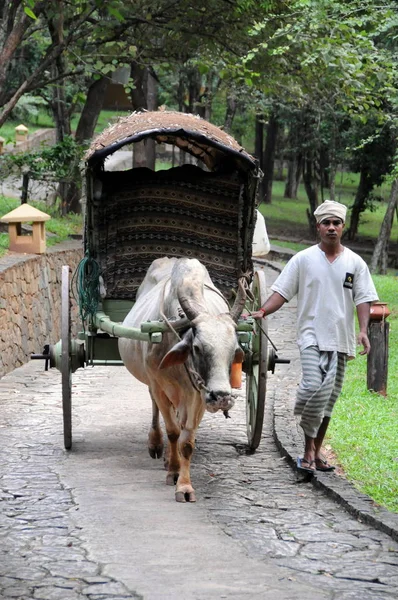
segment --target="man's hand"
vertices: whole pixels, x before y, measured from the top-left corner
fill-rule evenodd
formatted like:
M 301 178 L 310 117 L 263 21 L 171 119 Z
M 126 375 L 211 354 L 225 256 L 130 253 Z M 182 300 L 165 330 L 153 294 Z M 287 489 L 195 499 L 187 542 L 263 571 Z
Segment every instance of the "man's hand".
M 265 316 L 264 312 L 261 309 L 253 312 L 249 315 L 255 319 L 260 319 L 264 317 L 266 317 Z
M 357 341 L 358 345 L 362 345 L 363 346 L 363 350 L 358 353 L 361 355 L 365 355 L 369 354 L 370 350 L 371 349 L 369 340 L 367 334 L 364 332 L 360 332 L 357 337 Z
M 277 292 L 273 292 L 273 293 L 261 308 L 253 312 L 248 316 L 245 312 L 241 316 L 244 318 L 250 316 L 256 319 L 261 319 L 277 311 L 287 300 Z
M 253 317 L 255 319 L 260 319 L 264 317 L 264 315 L 263 311 L 259 310 L 251 313 L 243 312 L 240 317 L 240 318 L 245 319 Z

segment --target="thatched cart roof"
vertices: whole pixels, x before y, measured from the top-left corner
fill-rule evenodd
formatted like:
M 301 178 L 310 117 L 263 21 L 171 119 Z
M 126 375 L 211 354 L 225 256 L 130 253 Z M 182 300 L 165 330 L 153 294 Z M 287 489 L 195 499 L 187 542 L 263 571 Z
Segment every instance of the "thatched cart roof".
M 103 162 L 106 157 L 127 144 L 137 142 L 148 137 L 155 139 L 159 143 L 168 143 L 173 144 L 203 161 L 209 169 L 213 170 L 221 163 L 225 154 L 233 155 L 243 169 L 254 169 L 257 165 L 256 160 L 241 147 L 234 138 L 218 127 L 195 115 L 170 111 L 157 111 L 155 112 L 135 112 L 128 116 L 120 118 L 117 122 L 106 129 L 93 141 L 86 155 L 86 161 L 90 166 L 99 162 Z

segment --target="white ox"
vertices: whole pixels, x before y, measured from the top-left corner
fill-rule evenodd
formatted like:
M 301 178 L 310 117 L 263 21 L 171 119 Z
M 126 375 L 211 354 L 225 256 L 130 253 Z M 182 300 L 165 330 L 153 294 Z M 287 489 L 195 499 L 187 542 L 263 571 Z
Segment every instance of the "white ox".
M 163 335 L 163 341 L 159 344 L 120 338 L 119 347 L 121 357 L 128 370 L 140 381 L 147 385 L 152 399 L 153 415 L 148 438 L 148 449 L 152 458 L 161 458 L 163 451 L 163 437 L 159 422 L 159 409 L 163 417 L 169 442 L 166 464 L 168 470 L 166 481 L 168 485 L 176 485 L 175 500 L 182 502 L 196 500 L 190 477 L 190 464 L 195 442 L 196 431 L 206 409 L 213 413 L 221 409 L 226 413 L 234 404 L 230 383 L 230 371 L 232 363 L 243 359 L 243 352 L 237 343 L 236 324 L 243 307 L 245 295 L 241 285 L 233 307 L 230 312 L 227 303 L 212 282 L 205 267 L 197 259 L 178 259 L 160 258 L 152 263 L 138 291 L 135 304 L 124 321 L 124 325 L 138 327 L 146 320 L 170 319 L 173 327 L 181 331 L 181 340 L 171 331 Z M 188 317 L 181 320 L 182 312 Z

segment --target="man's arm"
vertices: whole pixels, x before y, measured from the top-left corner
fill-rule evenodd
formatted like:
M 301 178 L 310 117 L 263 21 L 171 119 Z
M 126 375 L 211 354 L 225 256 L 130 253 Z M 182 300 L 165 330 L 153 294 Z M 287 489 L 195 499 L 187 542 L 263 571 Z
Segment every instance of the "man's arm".
M 365 302 L 357 305 L 356 307 L 360 331 L 357 337 L 357 341 L 358 345 L 363 345 L 363 350 L 358 354 L 363 355 L 369 354 L 370 350 L 370 344 L 367 333 L 370 315 L 370 310 L 371 302 Z
M 262 318 L 275 312 L 285 303 L 288 301 L 277 292 L 274 292 L 267 300 L 263 306 L 257 311 L 250 314 L 255 318 Z

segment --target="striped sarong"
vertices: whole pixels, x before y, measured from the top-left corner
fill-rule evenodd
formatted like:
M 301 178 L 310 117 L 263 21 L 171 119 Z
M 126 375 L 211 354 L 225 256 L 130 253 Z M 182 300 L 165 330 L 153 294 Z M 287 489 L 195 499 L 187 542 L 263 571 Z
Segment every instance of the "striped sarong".
M 343 382 L 346 364 L 346 355 L 335 351 L 320 351 L 317 346 L 311 346 L 304 349 L 301 353 L 302 378 L 297 393 L 294 415 L 301 417 L 300 424 L 306 435 L 315 439 L 324 417 L 330 417 L 335 403 L 341 391 Z

